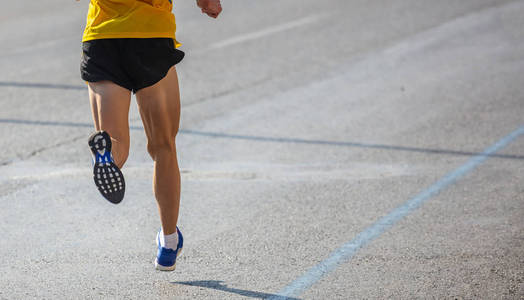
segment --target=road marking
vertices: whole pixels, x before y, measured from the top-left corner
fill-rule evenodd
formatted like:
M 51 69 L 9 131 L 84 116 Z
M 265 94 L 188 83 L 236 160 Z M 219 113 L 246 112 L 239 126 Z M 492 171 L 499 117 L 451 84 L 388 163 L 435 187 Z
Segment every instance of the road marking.
M 305 25 L 316 22 L 321 19 L 328 15 L 325 14 L 320 14 L 316 15 L 310 16 L 304 18 L 274 26 L 272 26 L 262 30 L 245 34 L 232 37 L 210 45 L 207 50 L 217 49 L 222 48 L 241 43 L 248 41 L 257 39 L 279 32 L 288 30 Z
M 429 199 L 437 194 L 473 170 L 489 158 L 489 156 L 502 149 L 524 133 L 524 124 L 521 127 L 506 136 L 479 154 L 471 158 L 464 164 L 446 175 L 438 181 L 388 214 L 360 233 L 353 239 L 331 253 L 329 257 L 310 269 L 303 275 L 298 278 L 283 289 L 275 296 L 267 299 L 285 299 L 289 297 L 297 297 L 326 275 L 334 270 L 341 264 L 349 260 L 356 254 L 358 250 L 364 247 L 389 229 L 399 221 L 414 211 Z

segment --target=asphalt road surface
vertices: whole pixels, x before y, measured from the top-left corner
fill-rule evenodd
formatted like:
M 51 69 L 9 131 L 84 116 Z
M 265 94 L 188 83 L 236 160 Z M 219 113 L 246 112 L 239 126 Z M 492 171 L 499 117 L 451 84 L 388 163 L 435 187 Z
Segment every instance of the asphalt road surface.
M 127 180 L 126 199 L 117 207 L 101 198 L 91 180 L 91 157 L 85 141 L 93 129 L 85 84 L 79 78 L 80 43 L 88 0 L 2 1 L 0 8 L 0 298 L 263 299 L 379 299 L 383 298 L 524 299 L 524 17 L 524 1 L 486 0 L 360 0 L 288 1 L 224 0 L 223 13 L 216 21 L 208 18 L 190 1 L 176 1 L 177 35 L 187 56 L 178 66 L 183 104 L 181 130 L 177 143 L 183 180 L 180 225 L 185 237 L 184 251 L 173 273 L 156 272 L 152 263 L 156 254 L 155 236 L 160 224 L 151 188 L 152 163 L 145 149 L 145 137 L 135 104 L 131 112 L 131 155 L 123 171 Z

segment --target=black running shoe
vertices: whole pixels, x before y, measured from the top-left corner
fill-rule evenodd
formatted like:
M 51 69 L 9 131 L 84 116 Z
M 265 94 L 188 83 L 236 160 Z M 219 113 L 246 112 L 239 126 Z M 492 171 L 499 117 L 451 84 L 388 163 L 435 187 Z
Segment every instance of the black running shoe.
M 111 148 L 112 146 L 110 137 L 108 133 L 104 131 L 100 131 L 92 134 L 88 141 L 93 157 L 93 162 L 94 166 L 93 171 L 93 176 L 94 182 L 101 194 L 110 202 L 116 204 L 120 203 L 123 199 L 125 191 L 125 183 L 123 175 L 119 168 L 115 165 L 111 152 Z

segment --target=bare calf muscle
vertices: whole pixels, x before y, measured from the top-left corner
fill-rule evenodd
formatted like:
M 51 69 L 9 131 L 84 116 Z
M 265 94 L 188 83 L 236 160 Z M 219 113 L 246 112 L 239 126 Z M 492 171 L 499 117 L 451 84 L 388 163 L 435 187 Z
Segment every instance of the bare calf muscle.
M 137 92 L 136 96 L 138 105 L 148 142 L 148 151 L 154 161 L 154 169 L 153 188 L 157 201 L 163 230 L 165 234 L 171 234 L 176 232 L 180 201 L 180 175 L 176 151 L 175 139 L 179 128 L 180 112 L 180 98 L 179 93 L 178 80 L 175 67 L 172 67 L 167 74 L 161 81 L 154 85 Z

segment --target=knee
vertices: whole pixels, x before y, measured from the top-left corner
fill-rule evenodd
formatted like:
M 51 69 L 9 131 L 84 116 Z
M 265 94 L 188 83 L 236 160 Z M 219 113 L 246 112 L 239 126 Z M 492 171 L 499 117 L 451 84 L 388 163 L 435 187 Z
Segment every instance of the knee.
M 156 139 L 148 141 L 147 146 L 147 150 L 152 159 L 155 161 L 161 156 L 176 156 L 176 152 L 175 137 L 170 138 Z

